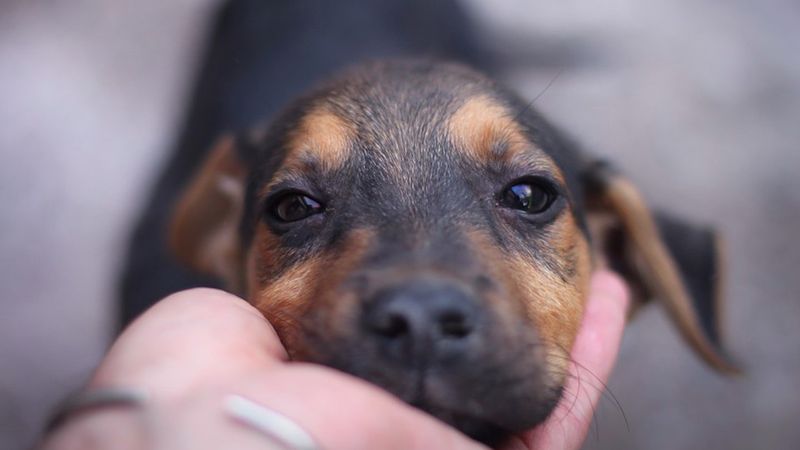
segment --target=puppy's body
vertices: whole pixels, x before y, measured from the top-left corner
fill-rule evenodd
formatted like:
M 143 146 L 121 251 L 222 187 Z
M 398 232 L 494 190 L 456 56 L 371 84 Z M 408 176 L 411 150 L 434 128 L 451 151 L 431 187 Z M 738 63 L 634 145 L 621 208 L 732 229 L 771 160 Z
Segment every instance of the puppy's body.
M 360 65 L 341 74 L 290 104 L 270 125 L 220 140 L 177 207 L 170 240 L 180 259 L 197 270 L 221 277 L 229 288 L 245 296 L 272 321 L 293 359 L 327 364 L 370 381 L 484 442 L 493 442 L 543 421 L 558 400 L 569 365 L 569 352 L 581 320 L 589 273 L 605 260 L 638 286 L 643 299 L 655 294 L 663 298 L 687 339 L 708 362 L 723 370 L 733 369 L 720 351 L 713 274 L 716 266 L 714 234 L 676 221 L 655 220 L 626 181 L 583 152 L 537 114 L 531 105 L 477 72 L 460 65 L 423 60 L 398 60 Z M 601 216 L 603 225 L 590 227 Z

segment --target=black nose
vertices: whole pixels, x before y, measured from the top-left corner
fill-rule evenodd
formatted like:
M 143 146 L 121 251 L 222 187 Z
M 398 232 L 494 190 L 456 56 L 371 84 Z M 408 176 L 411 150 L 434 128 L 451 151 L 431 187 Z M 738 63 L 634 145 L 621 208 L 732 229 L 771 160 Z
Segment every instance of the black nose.
M 405 357 L 410 352 L 416 354 L 432 351 L 438 347 L 463 347 L 475 331 L 479 318 L 476 302 L 472 295 L 451 282 L 431 280 L 423 280 L 390 287 L 379 291 L 366 305 L 364 311 L 364 324 L 367 332 L 387 346 L 389 350 L 401 351 Z

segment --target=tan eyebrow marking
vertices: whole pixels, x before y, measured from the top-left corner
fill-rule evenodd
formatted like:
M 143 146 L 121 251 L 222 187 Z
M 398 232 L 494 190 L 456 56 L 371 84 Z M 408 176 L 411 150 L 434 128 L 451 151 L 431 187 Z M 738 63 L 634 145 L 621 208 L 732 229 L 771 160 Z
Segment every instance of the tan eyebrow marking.
M 290 132 L 287 142 L 287 155 L 283 166 L 291 169 L 302 170 L 304 162 L 312 160 L 321 165 L 322 169 L 334 169 L 341 166 L 347 158 L 349 146 L 355 135 L 355 128 L 342 117 L 324 106 L 317 106 L 305 115 L 294 130 Z
M 512 153 L 514 149 L 530 145 L 519 125 L 513 119 L 506 108 L 485 95 L 478 95 L 467 100 L 453 113 L 448 122 L 448 130 L 451 141 L 458 147 L 476 159 L 486 160 L 495 159 L 505 154 Z
M 530 141 L 521 126 L 506 107 L 486 95 L 478 95 L 468 99 L 451 115 L 447 125 L 450 140 L 454 146 L 475 160 L 484 162 L 497 161 L 515 161 L 528 166 L 546 171 L 552 174 L 560 181 L 564 181 L 563 175 L 557 165 L 542 151 L 537 149 L 536 145 Z
M 275 175 L 259 192 L 258 196 L 262 198 L 276 185 L 288 178 L 309 172 L 311 167 L 323 170 L 334 170 L 342 166 L 346 161 L 351 143 L 355 138 L 355 127 L 342 117 L 323 105 L 314 107 L 301 118 L 295 128 L 288 132 L 286 140 L 286 155 L 280 168 L 276 171 Z

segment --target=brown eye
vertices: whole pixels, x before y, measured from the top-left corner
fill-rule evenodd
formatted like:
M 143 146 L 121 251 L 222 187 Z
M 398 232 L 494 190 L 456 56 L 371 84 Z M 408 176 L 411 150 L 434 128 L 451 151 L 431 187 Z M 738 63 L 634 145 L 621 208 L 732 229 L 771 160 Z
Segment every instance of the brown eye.
M 553 190 L 539 182 L 533 181 L 525 181 L 511 185 L 502 193 L 501 202 L 504 206 L 524 212 L 528 214 L 538 214 L 547 210 L 552 204 L 556 197 Z
M 271 211 L 273 217 L 282 222 L 295 222 L 306 218 L 312 215 L 317 214 L 323 211 L 322 205 L 314 199 L 301 193 L 294 192 L 286 194 L 279 198 L 272 206 Z

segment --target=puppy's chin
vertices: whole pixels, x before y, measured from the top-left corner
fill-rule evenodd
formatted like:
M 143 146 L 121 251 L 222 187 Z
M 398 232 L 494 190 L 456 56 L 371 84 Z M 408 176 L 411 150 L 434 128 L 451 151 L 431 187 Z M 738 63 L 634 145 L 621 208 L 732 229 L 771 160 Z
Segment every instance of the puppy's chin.
M 423 397 L 407 402 L 455 428 L 471 438 L 490 446 L 495 446 L 502 443 L 514 435 L 528 430 L 543 422 L 554 409 L 561 396 L 561 389 L 548 390 L 519 398 L 512 398 L 502 393 L 503 386 L 490 386 L 488 381 L 485 387 L 488 396 L 481 398 L 470 398 L 466 395 L 454 396 L 447 392 L 438 392 L 434 390 L 425 393 Z
M 490 446 L 496 446 L 516 434 L 531 429 L 545 420 L 553 410 L 561 397 L 562 387 L 547 387 L 539 371 L 525 374 L 513 371 L 500 373 L 495 372 L 492 377 L 484 377 L 486 372 L 461 366 L 459 370 L 438 371 L 415 368 L 388 367 L 385 363 L 372 365 L 363 361 L 317 360 L 308 362 L 321 363 L 363 379 L 386 390 L 407 403 L 431 415 L 475 440 Z
M 507 440 L 514 432 L 498 425 L 489 420 L 474 417 L 464 416 L 445 410 L 438 410 L 435 408 L 428 408 L 423 405 L 413 405 L 439 419 L 473 439 L 489 446 L 495 446 Z
M 528 425 L 512 427 L 501 425 L 497 417 L 479 417 L 466 415 L 446 409 L 428 405 L 423 402 L 411 405 L 424 411 L 463 433 L 473 439 L 489 446 L 494 447 L 503 443 L 516 434 L 529 430 L 545 420 L 553 409 L 556 401 L 548 402 L 542 405 L 532 406 L 530 410 L 522 411 L 515 411 L 509 410 L 510 415 L 516 413 L 527 416 Z

